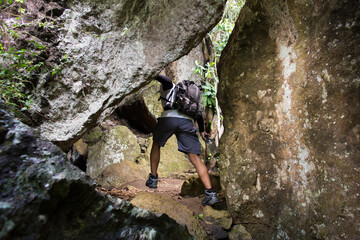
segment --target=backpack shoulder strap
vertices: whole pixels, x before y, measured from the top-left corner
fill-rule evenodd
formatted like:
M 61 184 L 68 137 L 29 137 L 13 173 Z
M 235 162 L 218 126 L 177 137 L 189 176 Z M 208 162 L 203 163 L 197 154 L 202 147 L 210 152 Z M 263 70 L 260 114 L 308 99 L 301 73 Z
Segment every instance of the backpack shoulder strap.
M 172 89 L 168 99 L 165 98 L 161 96 L 159 97 L 158 101 L 162 100 L 160 99 L 167 101 L 165 102 L 170 102 L 170 100 L 169 100 L 172 96 L 174 92 L 174 88 L 173 91 Z

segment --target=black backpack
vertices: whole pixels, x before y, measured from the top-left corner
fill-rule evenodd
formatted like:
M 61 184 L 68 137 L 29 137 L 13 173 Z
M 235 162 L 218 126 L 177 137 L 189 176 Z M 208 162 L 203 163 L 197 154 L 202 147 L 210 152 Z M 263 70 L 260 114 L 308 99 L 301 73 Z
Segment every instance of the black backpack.
M 166 109 L 176 109 L 195 119 L 195 120 L 202 116 L 201 94 L 201 88 L 194 81 L 188 80 L 184 80 L 175 85 L 174 90 L 170 94 L 169 98 L 165 100 L 166 102 Z

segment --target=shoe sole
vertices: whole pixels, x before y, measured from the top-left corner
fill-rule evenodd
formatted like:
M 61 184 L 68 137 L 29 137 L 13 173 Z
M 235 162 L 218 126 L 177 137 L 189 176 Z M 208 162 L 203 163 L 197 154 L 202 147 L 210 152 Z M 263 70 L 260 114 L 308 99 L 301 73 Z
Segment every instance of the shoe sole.
M 219 200 L 211 204 L 205 203 L 206 204 L 202 203 L 203 206 L 211 206 L 215 205 L 220 202 Z
M 153 187 L 155 186 L 150 186 L 146 184 L 147 187 L 152 189 L 156 189 L 157 187 L 158 186 Z

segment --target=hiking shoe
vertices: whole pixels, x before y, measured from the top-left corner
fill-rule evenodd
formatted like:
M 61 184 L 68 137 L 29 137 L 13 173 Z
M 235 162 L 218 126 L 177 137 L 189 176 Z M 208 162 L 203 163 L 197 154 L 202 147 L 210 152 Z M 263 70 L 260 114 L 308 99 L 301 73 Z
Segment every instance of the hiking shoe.
M 216 191 L 213 189 L 205 189 L 205 196 L 203 200 L 202 199 L 202 204 L 203 206 L 210 205 L 210 206 L 215 204 L 215 203 L 219 202 L 218 198 L 217 197 Z
M 150 188 L 157 188 L 158 176 L 159 175 L 154 176 L 150 173 L 147 181 L 146 182 L 146 186 Z

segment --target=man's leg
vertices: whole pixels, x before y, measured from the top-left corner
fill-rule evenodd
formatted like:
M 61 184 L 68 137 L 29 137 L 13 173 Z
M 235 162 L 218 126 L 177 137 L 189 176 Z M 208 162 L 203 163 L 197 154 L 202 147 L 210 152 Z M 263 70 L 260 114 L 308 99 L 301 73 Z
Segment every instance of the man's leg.
M 201 203 L 204 205 L 212 205 L 218 202 L 216 191 L 211 187 L 211 183 L 207 168 L 200 158 L 198 154 L 188 153 L 189 158 L 192 163 L 195 167 L 199 176 L 205 187 L 205 196 Z
M 160 158 L 160 145 L 155 141 L 154 140 L 152 147 L 150 155 L 150 163 L 151 173 L 150 173 L 147 181 L 146 182 L 146 186 L 150 188 L 157 188 L 158 177 L 157 173 L 157 169 L 159 164 Z
M 153 176 L 157 176 L 157 171 L 160 159 L 160 147 L 159 143 L 154 141 L 152 145 L 152 147 L 150 155 L 150 163 L 151 173 Z
M 212 188 L 210 179 L 207 168 L 203 162 L 201 160 L 198 154 L 188 153 L 188 156 L 190 160 L 196 169 L 198 174 L 206 189 L 210 189 Z

